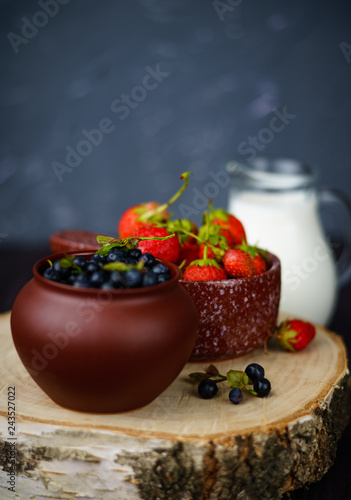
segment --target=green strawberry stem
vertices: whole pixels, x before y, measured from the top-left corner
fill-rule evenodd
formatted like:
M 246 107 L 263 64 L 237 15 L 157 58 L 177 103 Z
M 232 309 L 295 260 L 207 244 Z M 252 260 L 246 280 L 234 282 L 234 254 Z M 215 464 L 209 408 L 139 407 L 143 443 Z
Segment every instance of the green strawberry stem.
M 147 211 L 140 215 L 139 220 L 142 222 L 146 222 L 154 216 L 159 214 L 166 210 L 169 206 L 175 202 L 185 190 L 189 182 L 189 176 L 194 174 L 190 172 L 183 172 L 185 173 L 181 174 L 180 179 L 184 179 L 184 183 L 182 187 L 170 198 L 170 200 L 155 209 Z
M 216 218 L 221 220 L 225 222 L 228 222 L 228 212 L 223 209 L 218 209 L 220 208 L 215 209 L 213 206 L 212 201 L 209 199 L 207 199 L 210 213 L 210 220 L 212 220 Z
M 206 244 L 204 247 L 203 257 L 203 261 L 204 259 L 205 261 L 209 259 L 207 259 L 208 250 L 208 246 Z
M 267 250 L 262 250 L 257 247 L 257 243 L 254 245 L 249 245 L 243 241 L 240 245 L 236 245 L 235 248 L 237 248 L 249 253 L 251 257 L 255 257 L 257 254 L 262 256 L 265 260 L 267 257 Z
M 244 390 L 245 390 L 255 396 L 257 396 L 257 392 L 247 386 L 241 386 L 243 387 L 239 387 L 239 389 Z
M 221 256 L 225 253 L 222 250 L 216 247 L 209 242 L 201 238 L 197 235 L 187 230 L 182 228 L 180 231 L 180 232 L 185 234 L 195 239 L 201 244 L 203 244 L 204 243 L 206 247 L 210 247 L 213 251 L 215 254 L 216 255 Z M 162 224 L 159 225 L 162 226 Z

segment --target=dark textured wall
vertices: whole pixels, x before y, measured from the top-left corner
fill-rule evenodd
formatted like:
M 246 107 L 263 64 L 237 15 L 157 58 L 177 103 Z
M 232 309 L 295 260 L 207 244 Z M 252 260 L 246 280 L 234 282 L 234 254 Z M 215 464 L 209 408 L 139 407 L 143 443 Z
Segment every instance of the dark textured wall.
M 309 163 L 320 171 L 320 183 L 341 188 L 351 196 L 351 4 L 347 0 L 334 2 L 297 0 L 291 2 L 251 0 L 57 0 L 2 0 L 1 5 L 1 60 L 0 211 L 0 240 L 2 245 L 33 244 L 44 241 L 52 231 L 67 227 L 78 227 L 105 232 L 115 232 L 118 217 L 129 205 L 151 199 L 166 200 L 180 184 L 179 174 L 188 169 L 196 174 L 183 201 L 191 204 L 195 187 L 201 190 L 212 174 L 221 170 L 228 159 L 235 157 L 246 159 L 250 155 L 244 142 L 268 125 L 275 109 L 295 117 L 263 147 L 260 153 L 296 157 Z M 91 130 L 99 127 L 103 131 L 90 137 L 96 145 L 81 142 Z M 220 189 L 215 205 L 226 205 L 227 189 Z M 78 146 L 82 155 L 67 154 Z

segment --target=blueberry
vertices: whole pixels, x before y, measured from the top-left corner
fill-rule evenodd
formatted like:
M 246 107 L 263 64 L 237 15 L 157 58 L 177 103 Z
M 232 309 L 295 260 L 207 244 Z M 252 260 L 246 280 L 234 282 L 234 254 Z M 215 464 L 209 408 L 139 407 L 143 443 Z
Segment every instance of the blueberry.
M 268 396 L 271 390 L 271 385 L 269 380 L 263 377 L 256 379 L 254 382 L 253 388 L 256 393 L 257 391 L 257 396 L 262 398 Z
M 65 268 L 61 267 L 60 260 L 62 259 L 59 259 L 53 262 L 52 271 L 55 272 L 59 273 L 61 279 L 65 280 L 66 279 L 67 279 L 71 272 L 71 269 L 69 268 Z
M 109 250 L 107 257 L 107 262 L 125 262 L 127 256 L 127 252 L 125 248 L 123 247 L 114 247 Z
M 141 256 L 139 260 L 144 262 L 145 267 L 150 268 L 151 268 L 156 264 L 156 260 L 154 256 L 151 254 L 147 252 Z
M 72 268 L 61 268 L 60 274 L 60 278 L 64 281 L 66 281 L 71 274 Z
M 148 271 L 150 272 L 147 272 L 143 275 L 142 284 L 143 287 L 152 286 L 157 284 L 158 282 L 158 278 L 156 274 L 152 273 L 152 271 Z
M 99 264 L 98 263 L 94 261 L 91 261 L 87 263 L 86 269 L 87 273 L 91 274 L 92 273 L 99 270 L 100 268 Z
M 50 278 L 49 279 L 56 282 L 61 282 L 61 277 L 60 272 L 53 270 L 52 271 L 50 275 Z
M 206 399 L 210 399 L 214 397 L 217 393 L 218 389 L 217 385 L 213 380 L 209 379 L 205 379 L 200 382 L 198 386 L 198 392 L 201 398 Z
M 260 365 L 256 363 L 251 363 L 246 367 L 245 372 L 249 379 L 253 382 L 259 378 L 265 377 L 264 376 L 264 368 Z
M 109 281 L 115 289 L 121 288 L 125 288 L 126 283 L 122 273 L 118 271 L 112 271 L 110 275 L 110 277 Z
M 130 256 L 126 256 L 125 259 L 125 263 L 128 264 L 136 264 L 138 262 L 135 258 Z
M 234 404 L 238 404 L 242 401 L 243 397 L 243 394 L 241 390 L 237 388 L 233 388 L 229 393 L 229 400 Z
M 170 280 L 171 276 L 168 274 L 158 274 L 157 277 L 157 281 L 158 283 L 162 283 L 167 281 Z
M 54 261 L 52 267 L 52 268 L 54 271 L 58 271 L 58 273 L 61 269 L 60 260 L 59 258 L 58 260 Z
M 78 274 L 74 275 L 75 277 L 72 283 L 73 286 L 78 287 L 89 287 L 89 282 L 87 274 L 83 273 Z
M 138 261 L 142 255 L 142 251 L 140 249 L 136 248 L 129 250 L 127 256 L 136 259 L 136 261 Z
M 43 276 L 48 279 L 50 279 L 50 277 L 53 271 L 52 267 L 49 267 L 43 272 Z
M 152 268 L 152 272 L 153 272 L 156 274 L 170 274 L 170 271 L 168 267 L 163 264 L 159 263 Z
M 118 262 L 125 261 L 125 257 L 122 256 L 116 253 L 110 253 L 107 255 L 107 259 L 106 259 L 108 263 L 111 262 Z
M 143 279 L 143 275 L 139 270 L 135 269 L 131 269 L 126 271 L 125 270 L 124 277 L 128 287 L 132 288 L 139 287 L 141 284 Z
M 110 282 L 112 281 L 107 281 L 103 283 L 100 288 L 102 289 L 106 289 L 110 290 L 115 288 L 114 287 L 112 283 Z
M 75 265 L 79 267 L 83 270 L 85 269 L 87 265 L 87 261 L 86 261 L 85 257 L 81 256 L 76 256 L 75 258 L 74 256 L 73 262 Z
M 98 264 L 102 264 L 106 263 L 106 257 L 102 255 L 96 254 L 95 254 L 90 258 L 89 262 L 94 262 Z
M 73 284 L 75 280 L 78 275 L 74 273 L 75 274 L 72 274 L 68 277 L 66 281 L 68 285 L 69 284 L 71 285 Z
M 90 275 L 89 280 L 90 285 L 97 288 L 101 287 L 104 282 L 108 280 L 108 275 L 106 271 L 102 270 L 99 270 L 94 272 Z

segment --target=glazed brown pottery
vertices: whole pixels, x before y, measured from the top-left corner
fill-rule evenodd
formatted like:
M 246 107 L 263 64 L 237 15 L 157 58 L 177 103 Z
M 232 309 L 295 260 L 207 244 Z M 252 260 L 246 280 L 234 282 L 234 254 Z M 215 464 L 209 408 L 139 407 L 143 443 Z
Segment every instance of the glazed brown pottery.
M 244 354 L 263 344 L 266 337 L 274 332 L 277 319 L 280 296 L 280 261 L 275 255 L 268 254 L 270 265 L 269 269 L 260 275 L 242 279 L 231 279 L 220 281 L 187 281 L 181 280 L 181 284 L 194 300 L 199 313 L 199 325 L 196 342 L 190 358 L 191 361 L 228 359 Z
M 172 383 L 184 366 L 194 346 L 198 322 L 197 312 L 194 303 L 179 282 L 179 271 L 176 265 L 164 262 L 171 270 L 171 279 L 164 283 L 149 287 L 120 290 L 107 290 L 75 287 L 51 281 L 43 277 L 42 273 L 48 265 L 47 259 L 54 261 L 64 254 L 49 256 L 34 265 L 34 278 L 24 286 L 15 300 L 11 317 L 11 326 L 14 343 L 20 358 L 31 376 L 44 392 L 58 404 L 71 409 L 90 412 L 116 412 L 138 408 L 151 402 Z M 91 256 L 91 252 L 81 252 L 75 255 Z

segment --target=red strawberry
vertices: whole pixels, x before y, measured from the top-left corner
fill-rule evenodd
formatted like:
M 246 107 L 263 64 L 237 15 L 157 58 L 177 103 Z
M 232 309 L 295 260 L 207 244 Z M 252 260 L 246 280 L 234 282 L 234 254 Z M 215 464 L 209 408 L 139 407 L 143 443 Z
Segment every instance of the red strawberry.
M 267 269 L 266 262 L 262 255 L 260 254 L 256 254 L 252 259 L 255 269 L 256 276 L 257 275 L 264 273 Z
M 230 277 L 237 278 L 243 278 L 252 277 L 255 273 L 255 269 L 250 254 L 241 249 L 237 248 L 232 248 L 227 250 L 223 258 L 223 263 L 225 270 Z
M 227 279 L 226 273 L 222 267 L 213 259 L 200 259 L 192 262 L 187 268 L 184 273 L 183 279 L 189 281 L 219 281 Z
M 174 201 L 176 201 L 188 185 L 190 172 L 185 172 L 180 177 L 180 179 L 184 179 L 184 184 L 172 197 L 169 201 L 161 205 L 157 202 L 151 202 L 139 204 L 128 209 L 124 212 L 119 222 L 118 227 L 120 238 L 126 238 L 135 235 L 135 231 L 141 227 L 155 223 L 160 223 L 165 222 L 171 217 L 167 209 Z
M 236 247 L 246 252 L 250 255 L 254 265 L 255 269 L 255 274 L 260 275 L 267 270 L 267 251 L 259 249 L 255 246 L 251 246 L 246 243 L 242 243 L 241 245 L 237 245 Z
M 215 254 L 212 248 L 206 243 L 202 243 L 198 248 L 198 254 L 200 259 L 204 259 L 204 255 L 205 247 L 207 247 L 207 258 L 211 259 L 214 258 L 215 258 Z
M 293 319 L 284 321 L 278 328 L 278 333 L 275 335 L 279 342 L 280 346 L 286 350 L 294 352 L 302 350 L 312 341 L 315 336 L 316 332 L 314 325 L 308 322 L 296 319 Z
M 180 256 L 178 261 L 178 265 L 182 264 L 183 261 L 185 261 L 184 267 L 189 267 L 190 263 L 199 258 L 199 249 L 198 245 L 190 242 L 186 242 L 182 244 L 181 245 Z
M 164 259 L 174 263 L 178 263 L 180 252 L 180 246 L 177 234 L 172 237 L 164 240 L 143 240 L 138 242 L 138 247 L 143 253 L 147 252 L 158 258 Z M 170 233 L 165 228 L 148 225 L 140 228 L 131 236 L 138 237 L 163 237 L 170 236 Z
M 242 242 L 246 242 L 246 234 L 241 222 L 233 216 L 227 213 L 227 222 L 219 218 L 215 218 L 212 222 L 217 224 L 221 226 L 227 230 L 231 235 L 234 245 L 241 244 Z
M 233 245 L 237 245 L 247 241 L 246 238 L 246 234 L 243 226 L 241 222 L 237 218 L 230 214 L 226 211 L 222 209 L 214 209 L 212 204 L 213 203 L 209 202 L 210 214 L 210 218 L 211 222 L 218 224 L 227 229 L 228 229 L 231 234 L 233 241 Z
M 161 205 L 156 202 L 147 202 L 131 207 L 124 212 L 119 222 L 118 229 L 120 238 L 126 238 L 134 235 L 137 230 L 143 226 L 150 225 L 150 221 L 141 221 L 140 217 L 148 213 L 153 213 L 152 221 L 157 222 L 166 222 L 170 217 L 170 213 L 166 210 L 162 210 L 159 214 L 157 211 Z

